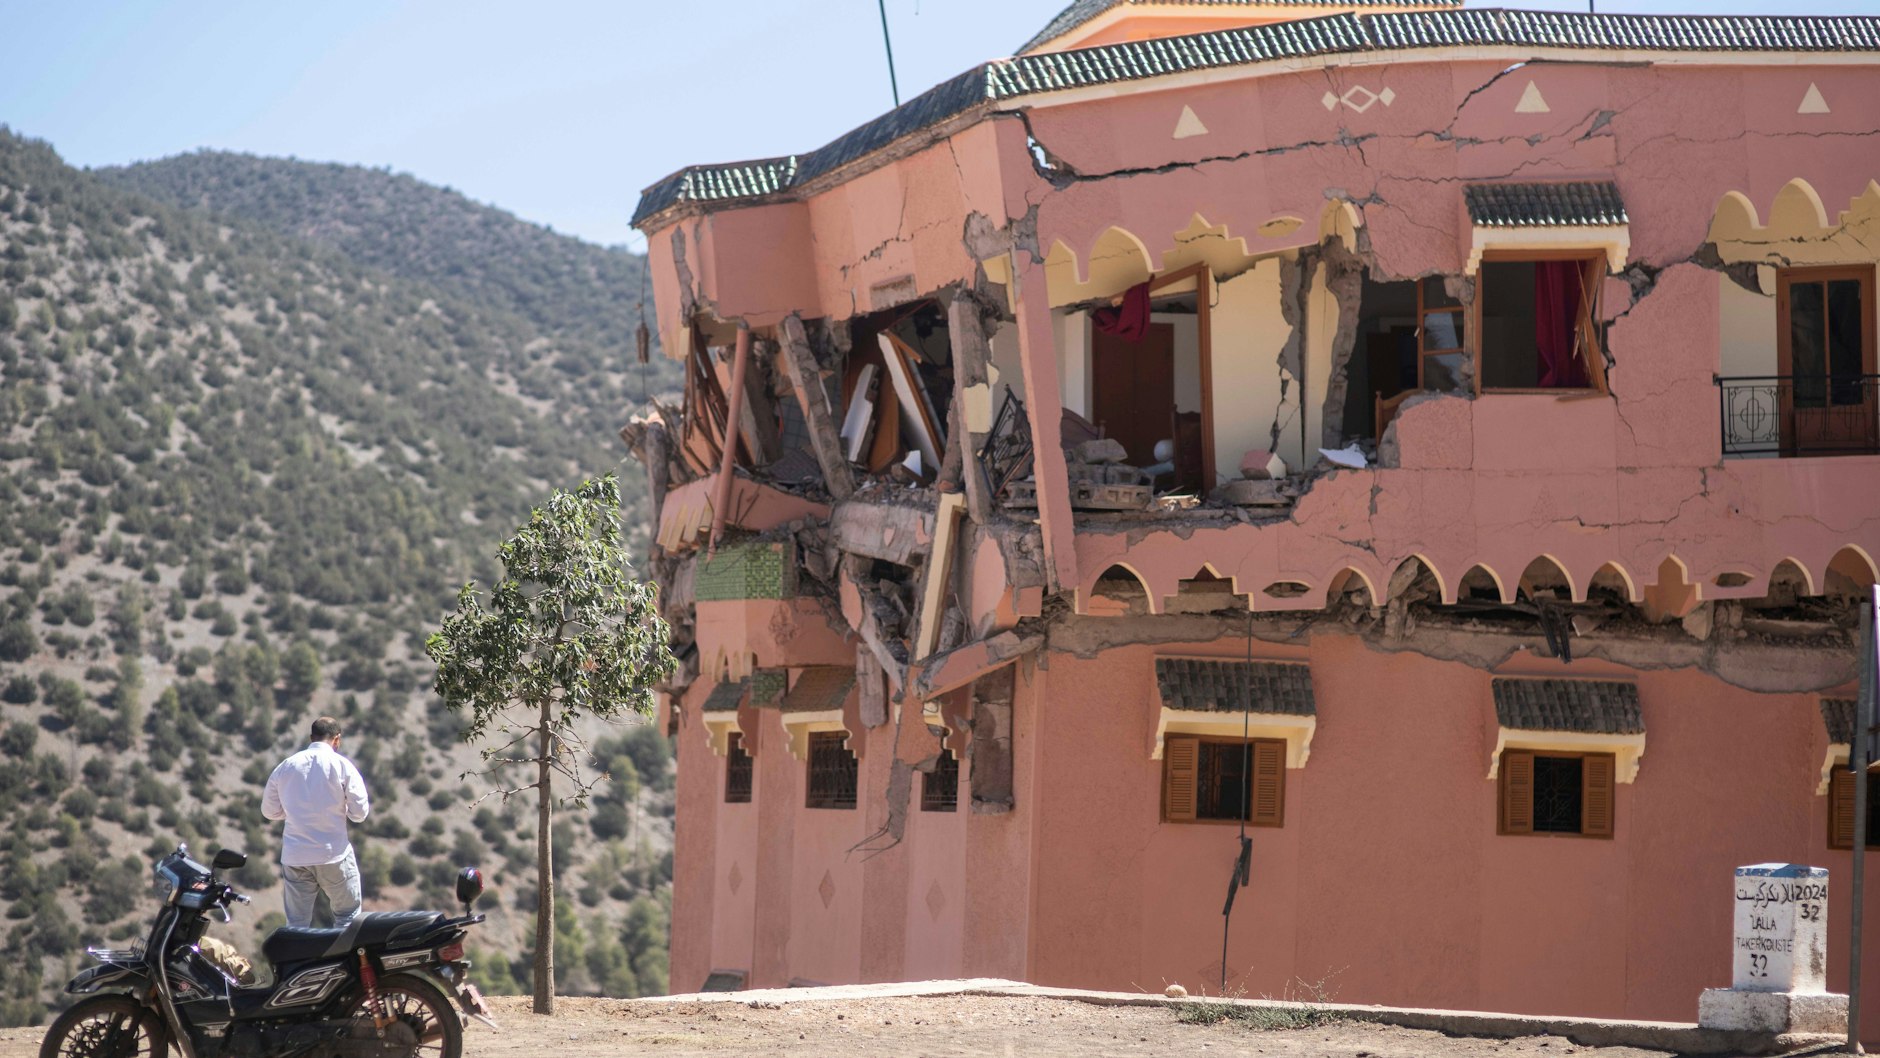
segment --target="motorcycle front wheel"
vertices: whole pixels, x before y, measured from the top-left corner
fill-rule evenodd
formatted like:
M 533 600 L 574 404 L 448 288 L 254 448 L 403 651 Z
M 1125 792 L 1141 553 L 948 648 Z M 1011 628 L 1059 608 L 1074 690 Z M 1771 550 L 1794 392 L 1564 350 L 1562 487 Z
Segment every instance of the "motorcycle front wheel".
M 168 1032 L 157 1015 L 129 996 L 112 994 L 86 998 L 68 1009 L 52 1024 L 40 1049 L 40 1058 L 163 1058 L 169 1047 Z
M 433 985 L 420 977 L 397 973 L 378 981 L 378 991 L 385 1015 L 410 1027 L 418 1041 L 409 1058 L 462 1058 L 463 1023 L 448 999 Z M 372 1016 L 362 996 L 351 1016 L 358 1017 Z

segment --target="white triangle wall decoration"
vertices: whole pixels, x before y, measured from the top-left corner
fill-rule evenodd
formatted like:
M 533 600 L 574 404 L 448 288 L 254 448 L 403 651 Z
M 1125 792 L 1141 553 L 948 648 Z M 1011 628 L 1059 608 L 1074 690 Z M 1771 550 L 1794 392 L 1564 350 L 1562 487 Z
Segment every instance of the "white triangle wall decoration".
M 1173 139 L 1180 139 L 1207 134 L 1209 130 L 1197 116 L 1190 106 L 1184 105 L 1173 134 Z
M 1516 113 L 1549 113 L 1551 110 L 1534 81 L 1530 81 L 1523 93 L 1515 108 Z
M 1830 109 L 1817 85 L 1811 82 L 1805 95 L 1798 108 L 1797 113 L 1806 114 L 1821 114 L 1830 113 Z

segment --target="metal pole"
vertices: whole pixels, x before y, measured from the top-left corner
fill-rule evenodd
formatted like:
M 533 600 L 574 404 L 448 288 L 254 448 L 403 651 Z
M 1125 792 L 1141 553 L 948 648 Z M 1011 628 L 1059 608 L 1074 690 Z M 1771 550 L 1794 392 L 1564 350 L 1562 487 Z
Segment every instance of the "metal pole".
M 885 6 L 885 0 L 878 0 L 881 21 L 893 100 L 896 107 L 900 105 L 897 82 L 895 72 L 891 40 Z
M 1860 629 L 1859 691 L 1857 696 L 1855 723 L 1850 746 L 1850 764 L 1854 785 L 1854 818 L 1852 860 L 1852 898 L 1847 1033 L 1846 1050 L 1850 1053 L 1863 1053 L 1860 1041 L 1861 980 L 1864 907 L 1864 859 L 1867 837 L 1868 750 L 1875 717 L 1876 674 L 1876 599 L 1880 599 L 1880 586 L 1875 586 L 1862 606 Z

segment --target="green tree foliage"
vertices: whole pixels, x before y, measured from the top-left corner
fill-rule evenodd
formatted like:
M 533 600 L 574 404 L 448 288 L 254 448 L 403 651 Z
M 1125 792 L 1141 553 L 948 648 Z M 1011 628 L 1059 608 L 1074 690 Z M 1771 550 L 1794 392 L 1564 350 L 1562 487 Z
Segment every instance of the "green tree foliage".
M 551 352 L 517 373 L 527 394 L 574 410 L 577 431 L 606 438 L 617 429 L 619 410 L 649 386 L 657 390 L 678 384 L 676 364 L 655 355 L 650 377 L 618 370 L 636 358 L 632 340 L 644 310 L 650 314 L 643 257 L 583 243 L 403 175 L 380 170 L 207 151 L 100 172 L 101 178 L 169 203 L 207 205 L 224 215 L 263 225 L 278 233 L 309 237 L 367 266 L 430 285 L 466 301 L 510 313 L 547 341 Z
M 320 659 L 317 650 L 309 642 L 302 640 L 294 643 L 282 658 L 282 691 L 286 699 L 284 704 L 294 707 L 303 706 L 320 685 L 321 675 Z
M 29 620 L 22 616 L 17 616 L 0 623 L 0 660 L 18 662 L 28 660 L 39 648 L 39 640 Z
M 537 907 L 534 1008 L 540 1015 L 554 1012 L 554 778 L 559 774 L 571 785 L 570 801 L 583 805 L 590 784 L 579 769 L 582 745 L 574 724 L 584 717 L 611 719 L 628 713 L 651 714 L 653 703 L 651 688 L 674 670 L 668 627 L 658 614 L 655 589 L 632 578 L 620 538 L 618 485 L 610 475 L 555 494 L 497 551 L 504 573 L 485 606 L 473 583 L 459 593 L 457 609 L 427 642 L 426 650 L 438 667 L 435 690 L 450 708 L 469 712 L 464 740 L 485 744 L 484 757 L 494 771 L 510 764 L 533 765 L 537 798 Z

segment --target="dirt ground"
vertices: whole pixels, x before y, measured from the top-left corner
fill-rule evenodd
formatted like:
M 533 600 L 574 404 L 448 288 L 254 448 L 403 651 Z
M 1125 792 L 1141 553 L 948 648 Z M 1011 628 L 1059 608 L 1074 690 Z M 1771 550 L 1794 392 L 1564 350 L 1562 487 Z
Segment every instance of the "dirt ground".
M 1451 1038 L 1436 1033 L 1350 1023 L 1286 1030 L 1260 1030 L 1232 1020 L 1212 1025 L 1184 1024 L 1171 1009 L 1138 1007 L 1104 1007 L 1058 999 L 985 997 L 872 998 L 765 1005 L 726 1002 L 674 1005 L 595 999 L 562 999 L 552 1020 L 531 1015 L 525 998 L 502 998 L 491 1001 L 501 1032 L 472 1024 L 466 1035 L 465 1058 L 611 1058 L 654 1054 L 667 1058 L 743 1058 L 778 1054 L 840 1058 L 1098 1058 L 1176 1055 L 1365 1058 L 1596 1058 L 1663 1058 L 1661 1051 L 1580 1048 L 1561 1038 L 1535 1037 L 1506 1040 Z M 33 1058 L 44 1029 L 0 1029 L 0 1058 Z

